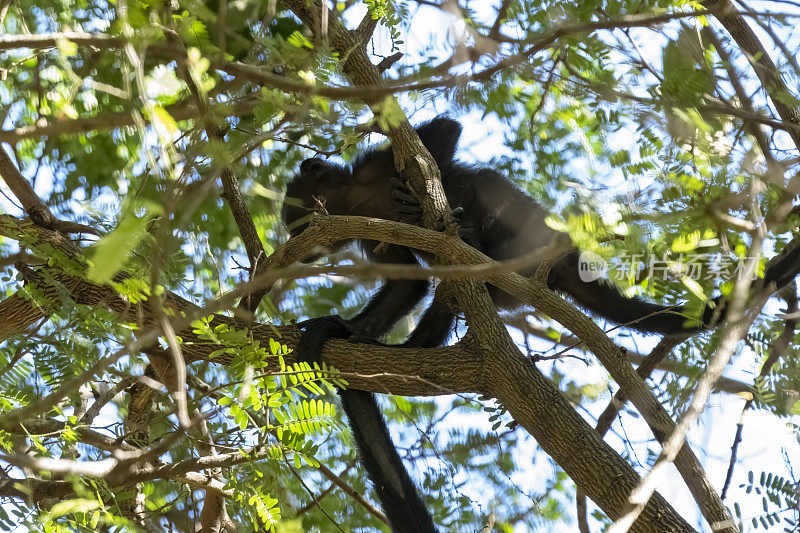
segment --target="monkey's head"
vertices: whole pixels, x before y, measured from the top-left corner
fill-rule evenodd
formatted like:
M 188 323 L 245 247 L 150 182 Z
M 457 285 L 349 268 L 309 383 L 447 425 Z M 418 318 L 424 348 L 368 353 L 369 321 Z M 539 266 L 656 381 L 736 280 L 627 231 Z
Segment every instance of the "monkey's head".
M 393 154 L 389 145 L 365 151 L 352 160 L 352 166 L 344 166 L 316 158 L 305 159 L 299 166 L 299 171 L 288 185 L 282 213 L 282 218 L 292 237 L 299 235 L 307 228 L 312 212 L 321 208 L 333 215 L 355 215 L 391 219 L 395 215 L 392 197 L 391 177 L 397 175 Z M 454 120 L 441 116 L 419 126 L 416 130 L 423 143 L 429 150 L 442 173 L 446 173 L 452 165 L 461 131 L 461 125 Z
M 331 214 L 337 214 L 336 206 L 343 187 L 347 187 L 351 174 L 348 168 L 316 158 L 308 158 L 301 163 L 299 173 L 291 180 L 287 186 L 282 213 L 282 219 L 293 238 L 307 228 L 311 214 L 318 208 L 323 207 Z
M 297 236 L 307 228 L 311 216 L 316 209 L 323 208 L 330 214 L 340 214 L 344 212 L 341 205 L 343 196 L 349 188 L 352 176 L 350 169 L 344 166 L 325 161 L 319 158 L 310 158 L 305 160 L 300 164 L 299 171 L 287 186 L 281 217 L 289 232 L 291 237 Z M 318 258 L 323 254 L 319 254 L 305 260 L 310 262 Z

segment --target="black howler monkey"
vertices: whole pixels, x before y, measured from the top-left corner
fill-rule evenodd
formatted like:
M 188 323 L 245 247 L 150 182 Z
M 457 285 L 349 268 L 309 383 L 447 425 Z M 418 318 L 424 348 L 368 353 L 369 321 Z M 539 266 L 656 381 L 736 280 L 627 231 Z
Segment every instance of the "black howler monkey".
M 453 159 L 462 128 L 459 123 L 449 118 L 439 117 L 418 127 L 416 131 L 438 165 L 444 190 L 451 207 L 456 209 L 468 243 L 495 260 L 512 259 L 555 242 L 560 233 L 546 226 L 547 211 L 505 177 L 490 168 L 468 165 Z M 420 214 L 420 205 L 396 175 L 391 147 L 366 150 L 348 167 L 313 158 L 302 161 L 299 174 L 288 184 L 286 196 L 300 200 L 301 205 L 286 203 L 282 215 L 293 236 L 301 233 L 317 197 L 325 197 L 325 209 L 331 214 L 354 215 L 406 220 Z M 395 532 L 431 532 L 435 528 L 388 435 L 385 424 L 372 395 L 359 391 L 347 390 L 340 393 L 365 465 Z M 701 327 L 687 325 L 682 307 L 668 307 L 624 296 L 613 286 L 601 280 L 583 281 L 578 272 L 579 254 L 573 251 L 551 267 L 547 282 L 551 289 L 569 295 L 582 307 L 611 321 L 639 331 L 669 335 L 689 335 L 707 326 L 715 313 L 711 305 L 704 310 Z M 327 316 L 308 322 L 298 347 L 299 358 L 310 362 L 318 360 L 324 343 L 330 337 L 351 337 L 377 340 L 388 332 L 397 321 L 411 311 L 428 293 L 431 284 L 426 280 L 388 279 L 357 316 L 349 320 Z M 411 347 L 433 347 L 443 344 L 449 335 L 456 315 L 435 297 L 403 345 Z M 370 261 L 415 265 L 426 255 L 395 245 L 377 246 L 377 241 L 360 242 Z M 774 283 L 777 288 L 792 280 L 800 267 L 799 247 L 790 251 L 767 272 L 763 283 Z M 493 287 L 488 287 L 496 304 L 506 308 L 520 305 L 511 296 Z M 519 272 L 524 275 L 533 275 L 538 265 L 534 264 Z

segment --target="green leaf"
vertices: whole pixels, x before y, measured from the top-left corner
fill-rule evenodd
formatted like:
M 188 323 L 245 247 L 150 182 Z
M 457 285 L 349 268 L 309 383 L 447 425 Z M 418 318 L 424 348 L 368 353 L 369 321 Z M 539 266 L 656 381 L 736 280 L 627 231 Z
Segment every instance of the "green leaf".
M 129 255 L 146 234 L 146 229 L 153 215 L 160 211 L 160 207 L 152 205 L 144 216 L 138 216 L 130 211 L 124 214 L 115 230 L 101 238 L 92 248 L 92 260 L 88 275 L 89 279 L 98 283 L 103 283 L 109 281 L 113 275 L 121 270 Z
M 76 513 L 84 513 L 99 508 L 101 504 L 98 501 L 94 500 L 78 498 L 79 499 L 72 499 L 56 503 L 50 510 L 50 515 L 53 517 L 59 517 L 67 514 Z
M 304 47 L 310 49 L 314 48 L 313 44 L 299 31 L 295 30 L 287 39 L 287 42 L 292 45 L 299 48 Z

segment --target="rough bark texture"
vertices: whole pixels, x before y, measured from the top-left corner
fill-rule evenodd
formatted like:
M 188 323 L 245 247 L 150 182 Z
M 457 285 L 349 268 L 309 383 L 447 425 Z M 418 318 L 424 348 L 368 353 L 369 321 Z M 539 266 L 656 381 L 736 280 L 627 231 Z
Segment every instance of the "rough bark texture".
M 543 282 L 525 278 L 514 272 L 501 271 L 485 276 L 488 281 L 557 320 L 583 341 L 589 350 L 597 356 L 645 419 L 660 443 L 676 428 L 675 423 L 665 409 L 656 399 L 643 379 L 638 375 L 622 352 L 591 319 L 547 288 Z M 433 253 L 451 254 L 459 264 L 471 265 L 491 262 L 481 252 L 445 235 L 422 233 L 406 230 L 404 225 L 363 221 L 345 221 L 348 217 L 327 217 L 323 231 L 332 239 L 345 234 L 350 238 L 371 238 L 392 243 L 407 245 Z M 683 445 L 675 461 L 675 465 L 698 503 L 705 518 L 711 524 L 728 524 L 719 531 L 737 531 L 715 489 L 708 479 L 699 461 L 688 445 Z M 478 345 L 478 353 L 491 354 L 490 358 L 502 367 L 512 367 L 518 359 L 524 359 L 515 346 L 509 344 L 507 333 L 495 328 L 494 333 L 489 332 L 483 345 Z M 560 464 L 556 450 L 544 449 Z M 309 237 L 315 242 L 326 242 L 323 236 Z M 494 323 L 479 323 L 485 328 L 493 328 Z M 514 373 L 509 373 L 512 381 L 518 379 Z M 345 225 L 354 232 L 348 232 Z M 526 427 L 533 434 L 532 428 Z

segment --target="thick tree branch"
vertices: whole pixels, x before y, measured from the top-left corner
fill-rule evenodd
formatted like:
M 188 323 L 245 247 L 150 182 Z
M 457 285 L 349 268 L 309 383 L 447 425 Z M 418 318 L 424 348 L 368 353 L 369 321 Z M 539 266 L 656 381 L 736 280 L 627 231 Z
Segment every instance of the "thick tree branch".
M 647 386 L 604 333 L 592 320 L 561 298 L 550 291 L 542 281 L 529 280 L 514 272 L 506 272 L 487 276 L 487 281 L 554 318 L 579 337 L 600 360 L 623 389 L 627 391 L 633 403 L 648 423 L 659 441 L 663 441 L 676 427 L 675 423 Z M 421 238 L 419 232 L 406 230 L 401 235 L 399 231 L 404 225 L 384 221 L 379 224 L 364 224 L 351 218 L 350 225 L 344 221 L 350 217 L 326 217 L 324 230 L 314 224 L 305 232 L 314 242 L 326 244 L 324 233 L 337 226 L 333 234 L 338 237 L 373 239 L 424 250 L 434 254 L 449 254 L 458 264 L 474 264 L 491 262 L 486 256 L 457 239 L 440 234 L 425 233 L 427 237 Z M 682 446 L 674 462 L 710 523 L 733 524 L 715 490 L 708 482 L 699 461 L 688 446 Z M 502 344 L 494 343 L 486 348 L 493 356 L 484 363 L 496 362 L 502 367 L 511 368 L 525 360 L 515 347 L 504 351 Z M 537 428 L 525 426 L 551 455 L 563 466 L 558 456 L 563 455 L 563 451 L 546 447 L 536 432 Z M 492 339 L 504 339 L 503 333 L 499 333 Z M 511 405 L 503 401 L 517 419 Z M 310 236 L 320 230 L 324 235 Z M 490 369 L 486 376 L 494 374 Z M 496 372 L 504 372 L 499 367 Z
M 49 499 L 59 499 L 70 496 L 74 494 L 73 482 L 60 480 L 45 480 L 33 478 L 18 479 L 10 478 L 0 480 L 0 496 L 5 497 L 17 498 L 32 503 L 45 501 Z
M 538 287 L 514 273 L 489 275 L 489 281 L 524 301 L 535 302 L 538 308 L 550 315 L 557 317 L 574 331 L 583 333 L 582 338 L 593 352 L 601 359 L 624 389 L 627 384 L 634 402 L 658 436 L 662 437 L 675 426 L 662 407 L 655 401 L 644 383 L 639 387 L 627 377 L 627 371 L 633 372 L 619 355 L 619 350 L 608 340 L 594 323 L 543 287 Z M 313 223 L 307 231 L 276 252 L 267 262 L 271 268 L 296 260 L 312 250 L 318 243 L 329 244 L 344 238 L 370 238 L 415 247 L 435 253 L 443 250 L 458 256 L 459 262 L 469 264 L 488 260 L 479 252 L 448 236 L 383 220 L 360 219 L 353 217 L 325 217 L 325 224 Z M 446 357 L 449 349 L 404 352 L 391 356 L 392 348 L 371 347 L 369 358 L 365 352 L 359 354 L 358 361 L 346 361 L 338 357 L 347 351 L 347 343 L 333 342 L 334 351 L 325 350 L 325 360 L 346 371 L 360 372 L 361 376 L 373 374 L 387 377 L 385 384 L 394 392 L 404 394 L 431 393 L 430 387 L 420 387 L 419 381 L 399 378 L 410 374 L 434 381 L 446 390 L 459 391 L 465 385 L 440 380 L 429 372 Z M 484 375 L 477 361 L 451 359 L 440 369 L 451 368 L 454 363 L 468 375 L 472 367 L 480 375 Z M 683 448 L 678 455 L 677 463 L 686 471 L 690 471 L 696 459 Z M 375 390 L 375 385 L 357 375 L 351 379 L 355 387 Z M 688 481 L 701 496 L 705 486 L 702 477 L 695 472 L 694 478 Z M 286 332 L 283 341 L 290 343 L 296 340 L 296 332 Z M 415 355 L 422 352 L 429 354 L 419 358 Z M 401 361 L 401 369 L 391 363 Z M 473 390 L 484 390 L 473 383 Z M 111 301 L 106 295 L 101 300 Z M 386 358 L 380 357 L 385 349 Z M 90 294 L 87 289 L 80 294 Z M 378 360 L 378 366 L 370 366 Z
M 679 344 L 680 340 L 666 338 L 661 340 L 648 356 L 644 357 L 636 372 L 644 379 L 648 378 L 652 372 L 674 348 Z M 603 437 L 611 427 L 615 418 L 628 400 L 627 394 L 620 388 L 615 394 L 605 409 L 598 418 L 595 429 Z M 576 507 L 578 514 L 578 521 L 581 533 L 589 533 L 586 516 L 587 509 L 586 496 L 582 488 L 578 487 L 576 494 Z
M 627 505 L 627 499 L 616 500 L 615 488 L 598 481 L 595 476 L 602 466 L 615 465 L 622 469 L 631 468 L 597 436 L 544 376 L 526 360 L 513 343 L 498 316 L 485 288 L 473 283 L 458 283 L 456 293 L 459 305 L 465 310 L 474 346 L 486 370 L 485 383 L 494 395 L 499 398 L 517 420 L 536 438 L 539 443 L 592 498 L 609 516 L 616 517 Z M 386 131 L 392 143 L 396 167 L 417 191 L 423 208 L 422 222 L 427 228 L 435 227 L 438 221 L 452 222 L 435 163 L 406 120 Z M 335 20 L 330 27 L 330 42 L 343 58 L 343 69 L 354 84 L 369 86 L 383 86 L 383 81 L 352 33 Z M 310 7 L 304 0 L 288 0 L 287 5 L 303 22 L 313 28 L 313 9 L 327 9 L 327 4 L 314 2 Z M 636 526 L 644 531 L 652 530 L 653 520 L 658 520 L 659 528 L 663 528 L 668 511 L 665 509 L 638 522 Z M 721 504 L 701 507 L 705 509 L 713 508 L 709 521 L 721 516 L 727 519 L 727 513 Z M 694 491 L 699 501 L 713 501 L 716 494 L 704 487 L 702 491 Z M 446 263 L 458 263 L 456 255 L 441 251 L 434 256 Z M 670 519 L 678 529 L 690 528 L 680 517 L 670 512 Z M 649 503 L 654 511 L 667 502 L 654 497 Z M 620 474 L 619 484 L 637 483 L 635 474 L 630 480 Z M 592 453 L 587 453 L 589 446 L 573 446 L 586 439 L 591 442 Z M 475 249 L 482 263 L 489 259 Z M 377 104 L 377 100 L 365 98 L 367 105 Z M 695 459 L 691 466 L 699 469 L 699 462 Z M 460 242 L 461 253 L 468 246 Z M 552 418 L 555 412 L 559 412 L 558 421 Z M 650 399 L 661 408 L 651 394 Z M 561 429 L 557 432 L 551 431 L 556 427 Z

